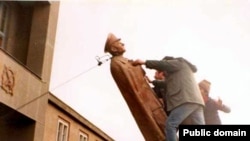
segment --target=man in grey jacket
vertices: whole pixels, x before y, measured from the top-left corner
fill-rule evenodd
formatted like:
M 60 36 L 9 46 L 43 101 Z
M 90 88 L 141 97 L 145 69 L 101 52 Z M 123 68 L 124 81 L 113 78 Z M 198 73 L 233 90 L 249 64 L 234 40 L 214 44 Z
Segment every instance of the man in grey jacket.
M 198 69 L 192 64 L 185 59 L 180 57 L 181 58 L 176 58 L 169 60 L 147 60 L 145 61 L 138 59 L 133 62 L 133 65 L 145 65 L 146 68 L 153 69 L 161 71 L 166 71 L 168 75 L 166 78 L 166 93 L 165 100 L 167 104 L 167 112 L 171 112 L 170 113 L 166 122 L 166 128 L 165 132 L 167 141 L 176 141 L 177 139 L 176 134 L 179 126 L 182 122 L 186 120 L 190 120 L 191 124 L 200 125 L 205 125 L 203 110 L 204 106 L 204 102 L 201 95 L 199 88 L 195 79 L 194 74 Z

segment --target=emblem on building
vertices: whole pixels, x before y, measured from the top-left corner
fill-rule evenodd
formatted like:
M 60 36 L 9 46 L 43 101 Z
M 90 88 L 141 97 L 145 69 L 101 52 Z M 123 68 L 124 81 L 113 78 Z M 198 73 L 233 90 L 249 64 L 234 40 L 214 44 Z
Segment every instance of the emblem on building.
M 13 95 L 13 90 L 15 83 L 15 79 L 13 71 L 9 68 L 11 67 L 4 66 L 4 67 L 1 77 L 1 88 L 7 93 Z

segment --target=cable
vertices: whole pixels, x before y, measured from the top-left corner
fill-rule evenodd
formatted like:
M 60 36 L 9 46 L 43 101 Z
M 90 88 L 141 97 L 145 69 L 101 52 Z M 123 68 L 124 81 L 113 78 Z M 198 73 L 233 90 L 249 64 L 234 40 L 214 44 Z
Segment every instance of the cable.
M 53 91 L 58 88 L 66 84 L 75 79 L 83 74 L 84 74 L 98 66 L 99 66 L 108 61 L 111 57 L 110 57 L 106 59 L 101 59 L 103 58 L 108 56 L 109 55 L 106 55 L 99 57 L 97 55 L 95 59 L 98 61 L 98 64 L 82 72 L 75 76 L 60 84 L 55 87 L 54 88 L 43 93 L 39 96 L 34 98 L 26 103 L 24 103 L 24 104 L 20 106 L 15 109 L 17 111 L 27 105 L 42 97 L 47 94 L 51 91 Z
M 92 67 L 87 70 L 82 72 L 75 76 L 62 83 L 58 85 L 52 89 L 50 90 L 52 91 L 66 84 L 80 76 L 85 73 L 86 73 L 91 70 L 100 65 L 96 65 Z
M 36 97 L 28 102 L 22 105 L 15 109 L 18 110 L 27 105 L 31 103 L 36 100 L 45 95 L 51 91 L 53 91 L 58 88 L 68 83 L 74 79 L 87 72 L 91 70 L 96 67 L 98 66 L 96 65 L 87 70 L 82 72 L 79 74 L 64 82 L 58 85 L 54 88 L 51 90 L 47 91 L 40 95 L 41 96 Z
M 81 75 L 88 72 L 89 71 L 93 69 L 98 66 L 102 66 L 101 65 L 109 60 L 110 60 L 111 56 L 110 58 L 110 55 L 106 55 L 99 57 L 100 56 L 96 56 L 95 59 L 97 60 L 98 64 L 92 67 L 85 71 L 84 71 L 77 75 L 62 83 L 58 85 L 52 89 L 50 90 L 52 91 L 68 83 L 74 79 L 75 79 Z M 105 58 L 106 56 L 106 60 Z

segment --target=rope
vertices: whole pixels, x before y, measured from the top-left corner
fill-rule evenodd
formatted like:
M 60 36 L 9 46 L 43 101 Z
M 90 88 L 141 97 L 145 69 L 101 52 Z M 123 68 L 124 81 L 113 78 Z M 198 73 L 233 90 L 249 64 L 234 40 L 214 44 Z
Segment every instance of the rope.
M 104 57 L 108 55 L 106 55 L 101 57 L 96 57 L 96 59 L 98 62 L 98 64 L 82 72 L 75 76 L 60 84 L 53 88 L 54 89 L 45 92 L 39 96 L 34 98 L 26 103 L 16 108 L 17 111 L 27 105 L 42 97 L 48 93 L 49 93 L 49 91 L 52 91 L 60 87 L 61 87 L 66 84 L 82 75 L 95 68 L 96 67 L 101 65 L 106 62 L 110 59 L 110 57 L 106 59 L 100 60 Z

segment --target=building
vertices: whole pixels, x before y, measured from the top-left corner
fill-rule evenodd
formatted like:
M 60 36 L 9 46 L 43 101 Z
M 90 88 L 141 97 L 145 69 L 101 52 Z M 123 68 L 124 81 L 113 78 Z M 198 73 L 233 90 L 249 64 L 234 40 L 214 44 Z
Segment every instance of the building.
M 60 141 L 64 139 L 62 138 L 68 138 L 68 141 L 113 141 L 113 139 L 111 138 L 102 131 L 97 127 L 90 122 L 60 100 L 53 95 L 52 94 L 48 94 L 48 104 L 46 105 L 46 109 L 45 126 L 44 141 L 55 141 L 59 140 Z M 53 126 L 50 125 L 55 125 Z
M 0 135 L 1 141 L 87 141 L 112 141 L 114 140 L 93 124 L 80 115 L 71 108 L 54 96 L 49 91 L 50 78 L 54 47 L 56 32 L 58 14 L 60 5 L 59 1 L 0 1 Z

